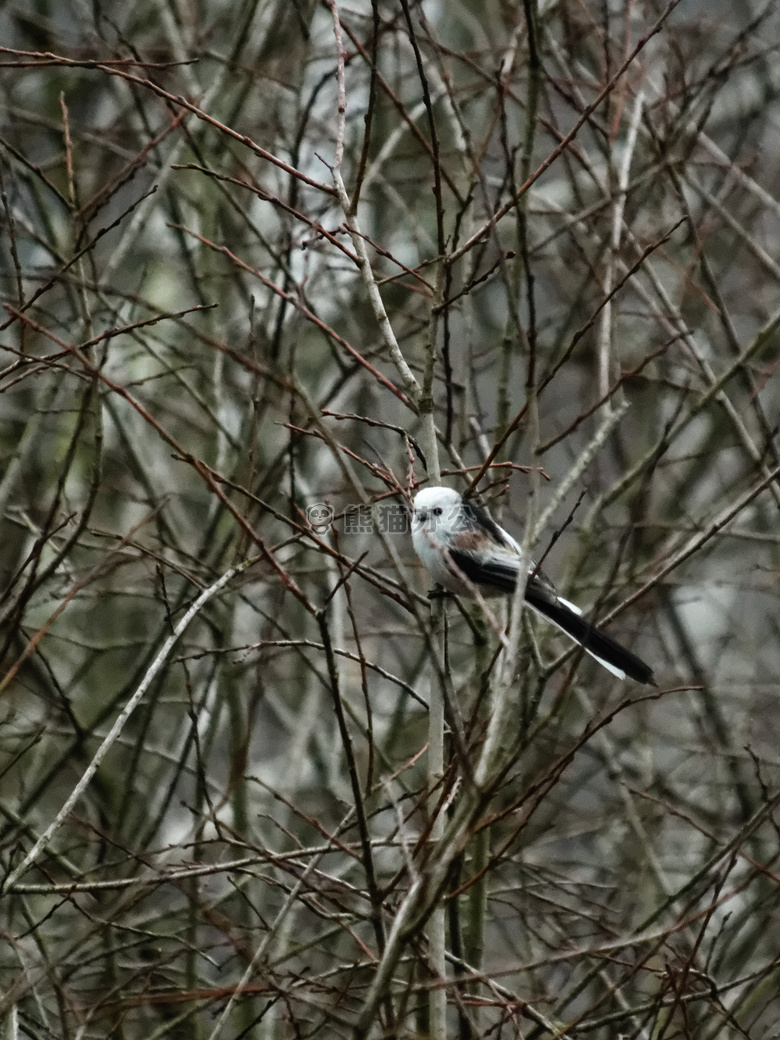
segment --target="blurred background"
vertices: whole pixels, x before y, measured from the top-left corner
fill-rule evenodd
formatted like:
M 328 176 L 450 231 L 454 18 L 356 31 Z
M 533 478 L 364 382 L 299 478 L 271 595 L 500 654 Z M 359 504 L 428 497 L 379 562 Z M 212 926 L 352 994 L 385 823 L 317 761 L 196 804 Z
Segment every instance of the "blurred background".
M 775 4 L 569 0 L 327 0 L 139 0 L 134 4 L 32 0 L 2 5 L 0 456 L 1 843 L 0 1013 L 7 1037 L 407 1037 L 780 1038 L 778 681 L 780 206 L 780 21 Z M 518 539 L 532 526 L 534 552 L 557 587 L 654 668 L 658 689 L 618 682 L 548 625 L 526 623 L 498 768 L 481 797 L 460 812 L 490 716 L 498 634 L 477 607 L 449 602 L 437 636 L 408 530 L 408 501 L 436 470 L 424 395 L 430 383 L 443 483 L 475 494 Z M 433 657 L 443 649 L 448 688 L 445 777 L 433 784 L 427 759 Z M 427 924 L 433 911 L 445 913 L 446 973 L 430 959 Z M 72 807 L 65 804 L 107 736 L 106 755 Z M 430 828 L 445 816 L 454 841 L 438 859 Z M 446 1033 L 430 1018 L 431 993 L 446 993 Z M 394 930 L 415 883 L 423 887 L 416 915 Z

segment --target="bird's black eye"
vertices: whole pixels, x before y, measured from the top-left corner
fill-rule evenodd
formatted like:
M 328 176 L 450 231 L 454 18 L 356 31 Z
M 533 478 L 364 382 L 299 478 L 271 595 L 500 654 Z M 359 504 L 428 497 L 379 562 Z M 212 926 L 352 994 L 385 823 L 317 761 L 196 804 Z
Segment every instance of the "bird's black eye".
M 433 514 L 436 516 L 441 516 L 443 512 L 442 508 L 441 507 L 437 507 L 433 509 Z

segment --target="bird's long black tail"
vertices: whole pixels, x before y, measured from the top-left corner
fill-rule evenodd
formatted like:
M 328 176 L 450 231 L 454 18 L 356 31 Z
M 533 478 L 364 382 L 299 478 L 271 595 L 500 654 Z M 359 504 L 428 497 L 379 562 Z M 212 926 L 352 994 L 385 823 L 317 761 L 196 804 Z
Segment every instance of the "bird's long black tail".
M 637 682 L 655 686 L 652 669 L 634 654 L 584 618 L 564 601 L 558 598 L 554 600 L 549 595 L 537 593 L 530 585 L 526 591 L 526 601 L 539 613 L 557 626 L 584 648 L 589 654 L 611 670 L 616 669 Z
M 620 678 L 629 677 L 638 682 L 655 686 L 652 669 L 631 652 L 584 618 L 577 607 L 558 596 L 553 586 L 541 575 L 532 574 L 528 580 L 525 592 L 525 599 L 529 606 L 558 627 L 578 643 L 601 664 Z M 451 546 L 449 556 L 456 569 L 477 586 L 511 594 L 514 590 L 517 578 L 518 565 L 514 558 L 504 559 L 476 560 L 473 554 Z

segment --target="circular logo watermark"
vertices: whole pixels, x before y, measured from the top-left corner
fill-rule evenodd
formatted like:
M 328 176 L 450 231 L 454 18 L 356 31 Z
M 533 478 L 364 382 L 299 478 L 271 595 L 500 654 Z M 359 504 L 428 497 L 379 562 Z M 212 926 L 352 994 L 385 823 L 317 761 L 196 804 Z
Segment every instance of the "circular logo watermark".
M 320 502 L 309 505 L 306 510 L 306 516 L 310 527 L 318 534 L 322 534 L 326 532 L 332 523 L 334 514 L 332 507 L 325 503 Z

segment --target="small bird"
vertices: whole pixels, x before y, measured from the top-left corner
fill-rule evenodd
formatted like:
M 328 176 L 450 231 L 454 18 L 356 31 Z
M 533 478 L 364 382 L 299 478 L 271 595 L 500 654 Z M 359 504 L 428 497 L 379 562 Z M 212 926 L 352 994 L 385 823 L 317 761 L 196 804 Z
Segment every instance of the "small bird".
M 511 535 L 495 522 L 486 510 L 466 500 L 456 490 L 434 485 L 419 492 L 413 502 L 412 535 L 414 549 L 431 577 L 448 591 L 474 599 L 475 589 L 484 595 L 513 594 L 520 568 L 525 566 L 529 572 L 524 600 L 532 609 L 562 630 L 616 677 L 655 686 L 652 669 L 640 659 L 582 616 L 579 608 L 558 595 L 553 585 L 531 560 L 525 560 L 520 545 Z

